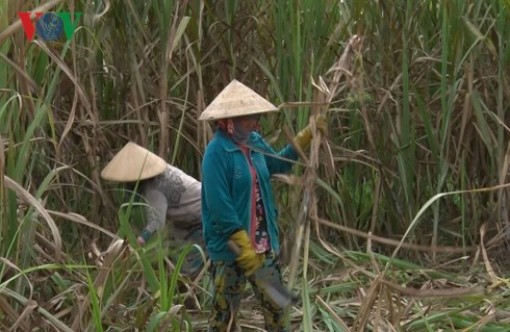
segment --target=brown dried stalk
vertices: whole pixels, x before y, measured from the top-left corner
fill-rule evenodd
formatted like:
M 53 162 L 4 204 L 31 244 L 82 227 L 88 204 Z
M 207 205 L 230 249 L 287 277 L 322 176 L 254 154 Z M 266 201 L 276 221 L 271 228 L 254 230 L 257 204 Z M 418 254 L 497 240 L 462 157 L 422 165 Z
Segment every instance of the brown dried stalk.
M 304 160 L 308 163 L 303 177 L 304 189 L 304 194 L 300 214 L 297 222 L 295 246 L 291 252 L 295 253 L 291 258 L 290 266 L 289 283 L 292 288 L 296 275 L 302 242 L 304 234 L 310 235 L 310 228 L 309 217 L 313 220 L 317 220 L 317 204 L 318 200 L 315 191 L 315 181 L 317 177 L 317 171 L 319 164 L 319 149 L 322 144 L 328 153 L 330 169 L 334 170 L 333 158 L 327 141 L 322 139 L 322 133 L 315 128 L 315 117 L 320 114 L 324 114 L 328 111 L 330 103 L 348 84 L 348 82 L 342 82 L 342 78 L 346 74 L 351 77 L 350 67 L 352 63 L 353 56 L 360 50 L 362 38 L 355 34 L 349 41 L 340 59 L 327 71 L 326 75 L 332 74 L 333 76 L 328 87 L 323 78 L 319 76 L 319 83 L 311 82 L 317 88 L 312 105 L 310 124 L 313 132 L 313 137 L 311 145 L 309 158 Z M 321 238 L 317 223 L 315 221 L 316 231 L 323 246 L 332 250 Z M 304 274 L 306 274 L 306 263 L 308 259 L 308 251 L 305 247 L 304 254 L 305 269 Z M 310 240 L 306 237 L 306 244 Z

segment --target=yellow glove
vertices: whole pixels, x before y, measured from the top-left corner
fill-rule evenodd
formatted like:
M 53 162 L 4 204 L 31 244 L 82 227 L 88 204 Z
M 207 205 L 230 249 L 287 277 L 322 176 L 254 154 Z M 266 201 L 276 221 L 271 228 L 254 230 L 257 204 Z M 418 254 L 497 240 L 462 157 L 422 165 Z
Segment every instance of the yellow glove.
M 263 264 L 265 258 L 263 254 L 257 254 L 249 237 L 247 232 L 245 230 L 241 230 L 230 236 L 230 240 L 234 242 L 237 246 L 240 251 L 235 253 L 238 255 L 236 261 L 240 267 L 244 270 L 247 276 L 248 276 L 256 272 Z
M 294 139 L 294 143 L 302 149 L 300 150 L 307 150 L 310 145 L 313 135 L 310 124 L 303 129 L 298 133 Z M 327 135 L 327 123 L 326 118 L 322 113 L 315 118 L 315 126 L 323 135 Z

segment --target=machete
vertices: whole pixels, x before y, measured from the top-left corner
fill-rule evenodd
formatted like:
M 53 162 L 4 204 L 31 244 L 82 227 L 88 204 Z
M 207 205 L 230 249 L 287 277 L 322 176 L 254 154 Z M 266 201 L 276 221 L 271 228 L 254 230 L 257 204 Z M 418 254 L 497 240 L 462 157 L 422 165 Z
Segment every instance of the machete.
M 255 277 L 262 287 L 262 291 L 268 296 L 281 308 L 285 308 L 291 305 L 296 304 L 297 300 L 297 296 L 291 292 L 280 282 L 276 280 L 268 278 L 264 272 L 265 267 L 260 267 L 255 273 Z M 229 248 L 237 255 L 241 255 L 241 251 L 237 244 L 231 240 L 228 243 Z

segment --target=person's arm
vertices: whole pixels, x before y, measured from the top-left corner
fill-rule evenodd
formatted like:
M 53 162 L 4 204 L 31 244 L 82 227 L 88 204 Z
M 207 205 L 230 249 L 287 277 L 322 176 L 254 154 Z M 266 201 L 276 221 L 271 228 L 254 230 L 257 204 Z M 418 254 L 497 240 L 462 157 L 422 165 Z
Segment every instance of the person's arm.
M 256 147 L 262 150 L 265 158 L 267 167 L 270 175 L 276 174 L 287 173 L 291 169 L 294 164 L 293 161 L 298 160 L 298 155 L 292 146 L 289 144 L 277 153 L 261 136 L 257 134 Z
M 259 136 L 259 143 L 264 151 L 266 151 L 265 157 L 268 170 L 270 174 L 285 173 L 289 171 L 294 164 L 292 161 L 298 160 L 299 155 L 293 146 L 289 144 L 277 153 L 270 147 L 268 143 Z M 311 124 L 309 124 L 299 132 L 294 138 L 294 144 L 304 151 L 309 148 L 313 135 Z M 325 115 L 318 115 L 315 119 L 315 125 L 318 131 L 320 131 L 325 136 L 327 132 L 327 123 Z M 288 161 L 282 159 L 292 160 Z
M 140 245 L 144 245 L 148 241 L 155 231 L 159 230 L 163 228 L 165 224 L 168 205 L 167 199 L 163 193 L 158 190 L 153 189 L 149 188 L 145 188 L 144 192 L 144 196 L 146 200 L 148 205 L 146 206 L 145 213 L 147 223 L 145 227 L 140 235 L 137 239 L 137 241 Z
M 227 168 L 227 162 L 226 158 L 232 157 L 221 150 L 217 150 L 212 147 L 212 149 L 207 150 L 204 156 L 202 170 L 202 186 L 204 205 L 207 210 L 202 212 L 208 214 L 208 221 L 212 231 L 220 233 L 227 237 L 231 235 L 242 228 L 242 224 L 236 211 L 234 205 L 231 195 L 229 180 L 233 175 Z

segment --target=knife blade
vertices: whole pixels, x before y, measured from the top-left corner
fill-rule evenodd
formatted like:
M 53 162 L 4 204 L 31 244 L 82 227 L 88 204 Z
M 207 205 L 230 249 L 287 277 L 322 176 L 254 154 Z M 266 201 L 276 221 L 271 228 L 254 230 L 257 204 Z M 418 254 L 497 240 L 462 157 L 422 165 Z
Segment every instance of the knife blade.
M 296 304 L 298 298 L 280 282 L 277 280 L 271 279 L 267 277 L 268 274 L 264 272 L 265 267 L 263 266 L 254 273 L 255 278 L 263 288 L 262 290 L 267 296 L 271 298 L 276 305 L 281 308 L 286 308 L 291 305 Z M 229 239 L 228 244 L 229 248 L 238 256 L 242 253 L 238 245 L 233 241 Z

